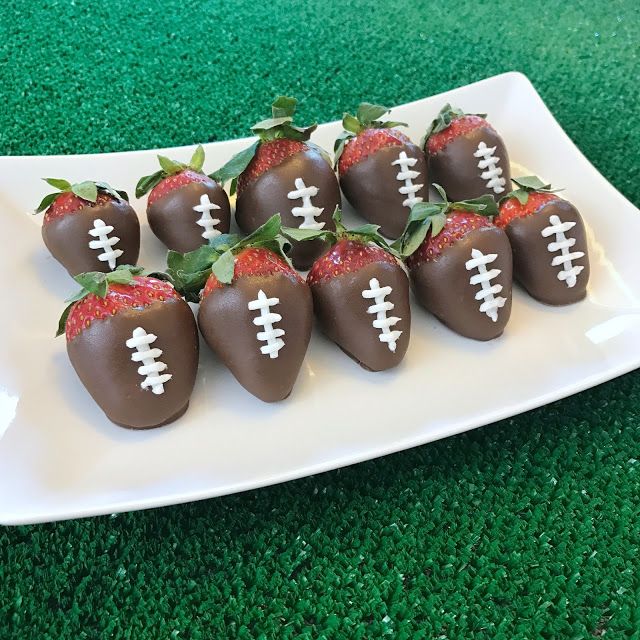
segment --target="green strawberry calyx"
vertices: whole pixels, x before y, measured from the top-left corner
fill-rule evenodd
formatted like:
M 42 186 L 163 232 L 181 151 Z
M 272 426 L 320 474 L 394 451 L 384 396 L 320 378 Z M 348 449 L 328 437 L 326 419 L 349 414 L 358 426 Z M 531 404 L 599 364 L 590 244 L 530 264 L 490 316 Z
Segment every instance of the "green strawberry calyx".
M 255 155 L 260 143 L 281 139 L 287 139 L 307 142 L 317 127 L 316 123 L 306 127 L 300 127 L 293 124 L 293 119 L 297 105 L 297 100 L 292 97 L 282 95 L 277 97 L 271 105 L 272 117 L 261 121 L 252 126 L 251 129 L 258 139 L 247 148 L 234 155 L 226 164 L 209 176 L 221 184 L 231 181 L 230 192 L 232 196 L 236 191 L 238 177 L 248 166 Z
M 511 198 L 516 198 L 521 205 L 524 205 L 528 202 L 529 194 L 534 193 L 556 193 L 562 191 L 562 189 L 552 189 L 551 183 L 545 183 L 536 176 L 532 175 L 512 179 L 512 182 L 516 184 L 517 189 L 511 191 L 500 199 L 499 204 Z
M 448 213 L 458 209 L 488 217 L 495 217 L 498 213 L 497 203 L 492 195 L 485 195 L 478 198 L 456 202 L 450 202 L 443 188 L 439 185 L 434 183 L 434 187 L 442 198 L 444 202 L 421 202 L 414 205 L 411 210 L 405 229 L 401 235 L 391 246 L 404 258 L 408 257 L 418 249 L 430 230 L 432 236 L 436 236 L 444 229 Z
M 71 183 L 65 179 L 53 178 L 42 178 L 45 182 L 56 189 L 56 191 L 45 196 L 40 203 L 34 213 L 39 214 L 47 209 L 64 193 L 71 193 L 88 202 L 95 203 L 100 192 L 107 194 L 118 200 L 123 200 L 128 201 L 128 194 L 124 191 L 115 189 L 105 182 L 101 181 L 85 181 L 78 183 Z
M 57 337 L 65 333 L 67 319 L 72 308 L 76 303 L 91 294 L 95 295 L 101 298 L 105 298 L 108 292 L 110 284 L 130 284 L 135 276 L 144 274 L 144 268 L 130 265 L 120 265 L 113 271 L 108 273 L 98 272 L 88 272 L 75 275 L 74 280 L 82 287 L 77 293 L 65 301 L 67 304 L 59 320 L 56 336 Z
M 157 156 L 161 169 L 150 175 L 141 177 L 136 185 L 135 194 L 137 198 L 141 198 L 155 187 L 166 178 L 186 170 L 191 170 L 198 173 L 202 173 L 205 157 L 205 153 L 202 145 L 198 145 L 188 163 L 179 162 L 162 155 Z
M 231 284 L 234 276 L 235 254 L 246 248 L 264 248 L 272 251 L 285 260 L 287 264 L 291 265 L 286 253 L 291 245 L 281 233 L 281 221 L 280 214 L 275 214 L 252 233 L 243 238 L 235 234 L 222 234 L 210 240 L 208 245 L 204 245 L 193 251 L 184 254 L 174 251 L 169 251 L 167 259 L 167 271 L 163 274 L 152 274 L 156 277 L 163 277 L 173 284 L 177 291 L 189 302 L 199 302 L 200 293 L 212 273 L 222 284 Z
M 436 117 L 431 123 L 427 129 L 421 141 L 421 147 L 424 147 L 430 137 L 447 129 L 454 120 L 464 116 L 471 115 L 477 116 L 482 118 L 486 118 L 487 114 L 473 114 L 467 113 L 458 108 L 453 108 L 448 102 L 440 111 Z
M 334 160 L 336 167 L 347 141 L 353 138 L 366 129 L 381 129 L 394 128 L 400 126 L 408 126 L 407 123 L 396 121 L 383 121 L 379 119 L 390 112 L 390 108 L 380 105 L 364 102 L 359 105 L 355 115 L 344 112 L 342 123 L 344 131 L 339 135 L 334 144 Z

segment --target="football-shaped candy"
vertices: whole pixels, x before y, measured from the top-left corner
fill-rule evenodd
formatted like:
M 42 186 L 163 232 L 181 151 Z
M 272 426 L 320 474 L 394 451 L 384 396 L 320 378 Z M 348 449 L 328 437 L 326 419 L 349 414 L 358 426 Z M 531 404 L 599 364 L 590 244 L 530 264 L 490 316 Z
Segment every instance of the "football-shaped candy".
M 188 305 L 167 282 L 134 274 L 140 271 L 123 267 L 108 275 L 95 273 L 82 274 L 76 279 L 85 286 L 85 297 L 73 303 L 61 323 L 60 332 L 66 332 L 68 356 L 78 376 L 93 398 L 110 420 L 121 426 L 137 429 L 156 427 L 174 421 L 186 411 L 195 381 L 198 362 L 198 339 L 195 319 Z
M 87 182 L 72 184 L 62 179 L 44 179 L 60 191 L 47 195 L 38 208 L 37 213 L 46 209 L 42 227 L 42 236 L 45 244 L 55 259 L 63 265 L 72 276 L 91 271 L 108 272 L 123 264 L 137 264 L 140 244 L 140 227 L 136 213 L 128 202 L 127 194 L 122 191 L 117 191 L 104 182 Z
M 157 156 L 162 168 L 154 174 L 141 178 L 136 188 L 136 197 L 141 197 L 150 190 L 147 205 L 147 216 L 151 230 L 168 248 L 182 253 L 194 250 L 221 234 L 229 232 L 230 220 L 230 206 L 227 194 L 215 180 L 203 173 L 204 151 L 200 145 L 196 150 L 188 165 L 171 160 L 163 156 Z
M 518 188 L 501 201 L 499 214 L 493 222 L 505 231 L 510 241 L 513 253 L 514 276 L 533 297 L 544 303 L 552 305 L 563 305 L 573 303 L 585 298 L 590 272 L 589 259 L 585 227 L 581 215 L 571 203 L 554 194 L 549 186 L 533 175 L 513 180 Z
M 450 198 L 457 200 L 473 199 L 488 194 L 498 197 L 508 192 L 511 188 L 509 158 L 506 147 L 501 137 L 483 116 L 467 114 L 446 104 L 425 134 L 424 150 L 427 157 L 431 179 L 442 186 Z

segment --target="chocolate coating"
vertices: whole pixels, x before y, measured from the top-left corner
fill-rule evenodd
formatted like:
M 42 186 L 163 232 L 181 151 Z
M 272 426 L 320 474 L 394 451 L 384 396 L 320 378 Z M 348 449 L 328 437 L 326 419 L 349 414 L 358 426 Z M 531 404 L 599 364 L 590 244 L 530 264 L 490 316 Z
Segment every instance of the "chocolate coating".
M 534 214 L 513 220 L 504 228 L 511 243 L 513 254 L 514 276 L 531 296 L 544 303 L 551 305 L 563 305 L 573 303 L 585 298 L 590 271 L 586 234 L 582 219 L 576 208 L 566 200 L 558 199 L 545 204 Z M 580 251 L 584 253 L 584 257 L 573 260 L 572 265 L 585 267 L 576 277 L 576 284 L 572 287 L 567 286 L 566 282 L 557 278 L 563 266 L 552 266 L 552 258 L 561 255 L 559 251 L 551 253 L 548 249 L 548 243 L 556 241 L 555 234 L 547 238 L 541 235 L 542 230 L 549 226 L 551 215 L 557 215 L 562 222 L 576 222 L 575 226 L 564 234 L 568 237 L 577 240 L 570 251 Z
M 96 239 L 88 233 L 94 226 L 94 220 L 101 219 L 106 225 L 115 227 L 110 237 L 117 236 L 121 240 L 113 247 L 124 252 L 116 261 L 116 266 L 126 264 L 135 265 L 138 259 L 140 244 L 140 226 L 136 213 L 127 201 L 115 199 L 93 207 L 87 207 L 76 212 L 45 222 L 42 227 L 42 236 L 45 244 L 51 253 L 67 270 L 71 276 L 90 271 L 107 272 L 111 271 L 107 262 L 99 261 L 98 256 L 104 251 L 89 248 L 89 242 Z
M 397 178 L 401 170 L 399 166 L 393 164 L 403 150 L 409 158 L 417 158 L 417 162 L 411 169 L 421 174 L 413 180 L 414 185 L 422 184 L 422 188 L 415 193 L 416 197 L 421 197 L 428 202 L 428 187 L 427 164 L 422 150 L 411 142 L 406 144 L 380 149 L 349 168 L 340 178 L 340 185 L 346 198 L 356 211 L 369 222 L 379 225 L 382 234 L 390 238 L 397 238 L 404 230 L 411 208 L 402 204 L 408 196 L 400 193 L 399 188 L 405 186 L 405 181 Z
M 198 325 L 206 342 L 233 374 L 241 385 L 258 398 L 266 402 L 274 402 L 286 398 L 292 390 L 304 358 L 311 335 L 313 310 L 311 294 L 306 284 L 280 273 L 274 275 L 241 277 L 231 285 L 216 289 L 207 295 L 201 303 L 198 318 Z M 271 307 L 272 312 L 280 314 L 283 318 L 273 326 L 286 331 L 282 338 L 285 344 L 279 351 L 276 359 L 261 353 L 260 348 L 267 343 L 257 340 L 257 332 L 264 330 L 252 322 L 261 312 L 248 309 L 248 303 L 256 299 L 261 289 L 269 297 L 278 297 L 280 303 Z
M 244 188 L 238 197 L 236 205 L 236 220 L 242 231 L 246 233 L 252 232 L 276 213 L 280 214 L 284 226 L 298 227 L 302 224 L 303 218 L 292 215 L 292 208 L 302 206 L 302 199 L 288 199 L 288 193 L 296 190 L 295 180 L 300 177 L 307 187 L 316 186 L 319 194 L 311 198 L 311 204 L 323 209 L 322 213 L 316 217 L 317 222 L 325 223 L 324 230 L 335 230 L 332 216 L 337 206 L 341 205 L 340 189 L 337 178 L 332 168 L 317 150 L 311 149 L 294 154 L 275 167 L 264 173 Z M 289 256 L 296 268 L 304 270 L 309 268 L 317 257 L 326 250 L 327 244 L 317 240 L 301 242 L 293 242 Z
M 382 371 L 398 365 L 405 355 L 410 339 L 411 316 L 409 298 L 409 280 L 401 266 L 388 263 L 371 263 L 355 272 L 346 273 L 311 286 L 315 311 L 324 332 L 350 356 L 365 368 L 374 371 Z M 380 287 L 391 286 L 393 291 L 384 299 L 393 303 L 394 307 L 387 315 L 399 317 L 400 321 L 390 329 L 403 331 L 397 340 L 395 352 L 391 351 L 386 343 L 380 341 L 381 330 L 374 327 L 372 323 L 377 316 L 366 311 L 375 303 L 373 299 L 367 299 L 362 296 L 363 291 L 370 288 L 370 281 L 373 277 L 379 281 Z
M 410 270 L 411 278 L 415 294 L 421 304 L 447 326 L 461 335 L 478 340 L 485 341 L 495 338 L 502 334 L 510 316 L 512 300 L 512 255 L 508 239 L 503 230 L 496 227 L 484 227 L 474 230 L 444 250 L 435 260 L 424 262 Z M 476 300 L 475 295 L 481 288 L 481 284 L 471 285 L 469 281 L 472 276 L 478 273 L 477 269 L 467 270 L 465 264 L 472 257 L 471 252 L 474 248 L 485 254 L 497 253 L 497 258 L 486 269 L 500 269 L 501 273 L 490 281 L 491 285 L 500 284 L 503 288 L 499 295 L 507 299 L 504 306 L 498 310 L 496 323 L 485 313 L 479 310 L 481 300 Z
M 204 229 L 196 223 L 202 214 L 194 210 L 194 206 L 199 205 L 201 196 L 207 194 L 211 203 L 218 205 L 221 209 L 211 211 L 211 216 L 220 220 L 219 224 L 214 227 L 222 233 L 228 233 L 230 225 L 230 206 L 227 194 L 215 181 L 210 179 L 203 183 L 193 182 L 169 192 L 147 208 L 147 216 L 150 227 L 154 234 L 170 249 L 183 253 L 195 250 L 208 242 L 202 235 Z
M 176 419 L 186 411 L 196 378 L 199 345 L 195 320 L 187 303 L 180 299 L 173 299 L 155 303 L 141 309 L 134 308 L 121 311 L 115 316 L 96 321 L 66 344 L 69 358 L 78 376 L 93 398 L 110 420 L 123 427 L 142 429 L 160 426 Z M 163 350 L 159 360 L 167 365 L 166 372 L 173 375 L 164 385 L 164 393 L 155 395 L 150 388 L 143 389 L 140 384 L 145 378 L 138 373 L 139 364 L 131 360 L 134 350 L 126 346 L 126 342 L 138 326 L 158 337 L 151 347 Z
M 429 169 L 432 182 L 442 185 L 450 201 L 455 201 L 476 198 L 486 194 L 490 194 L 497 198 L 507 193 L 511 188 L 511 179 L 509 159 L 506 147 L 501 137 L 491 128 L 483 126 L 454 139 L 441 150 L 428 158 Z M 502 169 L 501 177 L 505 179 L 504 191 L 498 193 L 487 187 L 487 181 L 480 178 L 483 171 L 477 165 L 482 159 L 474 156 L 480 142 L 484 142 L 489 148 L 496 147 L 493 155 L 501 159 L 496 165 Z

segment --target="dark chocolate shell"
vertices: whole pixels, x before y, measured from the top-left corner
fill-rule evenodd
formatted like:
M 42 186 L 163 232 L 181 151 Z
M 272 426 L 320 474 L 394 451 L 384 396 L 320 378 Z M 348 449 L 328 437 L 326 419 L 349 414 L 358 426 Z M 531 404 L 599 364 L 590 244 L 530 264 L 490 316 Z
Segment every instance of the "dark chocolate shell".
M 559 198 L 545 204 L 534 214 L 513 220 L 504 228 L 510 241 L 513 253 L 514 276 L 531 296 L 544 303 L 551 305 L 562 305 L 574 303 L 585 297 L 590 273 L 590 269 L 585 229 L 581 216 L 575 207 L 565 200 Z
M 91 271 L 108 272 L 113 270 L 119 265 L 135 265 L 138 259 L 140 244 L 140 226 L 136 213 L 127 201 L 114 199 L 93 207 L 87 207 L 75 212 L 44 222 L 42 229 L 42 236 L 45 244 L 51 253 L 67 270 L 71 276 Z
M 198 325 L 206 342 L 242 385 L 251 393 L 265 402 L 274 402 L 286 398 L 291 392 L 303 361 L 311 335 L 313 308 L 311 294 L 306 283 L 281 273 L 265 276 L 249 276 L 239 278 L 230 285 L 213 290 L 201 302 L 198 318 Z
M 499 198 L 511 190 L 511 178 L 508 152 L 502 139 L 492 127 L 482 126 L 456 138 L 435 154 L 429 156 L 428 161 L 431 180 L 442 186 L 451 202 L 475 198 L 487 194 Z
M 78 376 L 93 398 L 111 421 L 121 426 L 137 429 L 157 427 L 173 421 L 186 411 L 196 378 L 199 345 L 195 319 L 187 303 L 179 298 L 154 303 L 141 309 L 127 309 L 105 319 L 95 321 L 66 344 L 69 358 Z M 141 374 L 138 369 L 148 365 L 149 369 Z M 149 356 L 142 355 L 149 348 Z
M 362 366 L 373 371 L 382 371 L 398 365 L 405 355 L 409 343 L 411 319 L 409 296 L 409 280 L 401 265 L 385 263 L 371 263 L 356 271 L 336 276 L 329 280 L 316 283 L 311 286 L 315 312 L 326 335 Z
M 428 201 L 428 186 L 427 167 L 424 154 L 419 147 L 411 143 L 406 143 L 401 145 L 379 149 L 364 159 L 351 166 L 340 178 L 340 185 L 346 198 L 355 210 L 368 221 L 381 227 L 381 233 L 390 238 L 397 238 L 404 229 L 412 206 L 419 201 Z
M 241 230 L 248 234 L 256 229 L 276 213 L 280 214 L 284 226 L 301 228 L 335 230 L 332 216 L 337 206 L 341 205 L 340 189 L 337 178 L 332 168 L 319 152 L 313 149 L 308 149 L 294 154 L 275 167 L 267 171 L 243 188 L 237 199 L 236 208 L 236 220 Z M 326 248 L 326 243 L 314 240 L 302 242 L 293 242 L 289 256 L 297 269 L 308 269 L 314 261 Z
M 227 194 L 213 179 L 202 182 L 193 182 L 171 191 L 147 207 L 148 222 L 153 233 L 170 249 L 183 253 L 192 251 L 207 243 L 210 238 L 221 233 L 228 233 L 230 225 L 230 206 Z
M 504 231 L 496 227 L 482 227 L 472 231 L 452 245 L 445 248 L 436 259 L 420 263 L 409 270 L 415 294 L 421 304 L 447 326 L 461 335 L 478 340 L 486 341 L 501 336 L 510 316 L 512 300 L 512 257 L 509 241 Z

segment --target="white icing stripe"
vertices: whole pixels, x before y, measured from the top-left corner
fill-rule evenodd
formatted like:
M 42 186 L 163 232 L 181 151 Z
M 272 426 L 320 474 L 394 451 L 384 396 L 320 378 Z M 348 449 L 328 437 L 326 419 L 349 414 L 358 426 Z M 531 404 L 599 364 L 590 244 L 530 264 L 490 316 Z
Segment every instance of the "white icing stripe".
M 221 209 L 218 205 L 210 202 L 208 194 L 202 194 L 200 200 L 200 204 L 193 207 L 193 210 L 202 214 L 199 220 L 195 222 L 204 229 L 201 235 L 204 239 L 208 240 L 222 234 L 218 229 L 214 228 L 220 224 L 220 219 L 212 218 L 211 211 Z
M 577 222 L 562 222 L 558 215 L 553 214 L 549 218 L 550 225 L 546 227 L 541 231 L 541 235 L 546 238 L 555 234 L 555 241 L 548 243 L 548 251 L 552 253 L 561 252 L 560 255 L 554 256 L 551 263 L 552 267 L 563 266 L 557 276 L 559 280 L 564 281 L 569 288 L 575 287 L 577 281 L 577 277 L 583 270 L 585 266 L 577 265 L 573 265 L 573 261 L 585 256 L 584 252 L 580 251 L 571 252 L 568 250 L 576 244 L 576 238 L 568 238 L 565 234 L 575 226 Z
M 140 362 L 143 364 L 138 369 L 138 373 L 145 377 L 140 386 L 144 389 L 151 387 L 152 392 L 157 395 L 164 393 L 164 384 L 172 378 L 171 374 L 159 374 L 167 369 L 167 364 L 156 360 L 164 353 L 158 348 L 149 348 L 158 338 L 153 334 L 148 334 L 142 327 L 138 327 L 132 332 L 132 337 L 126 341 L 126 346 L 131 349 L 137 349 L 132 355 L 131 360 L 135 362 Z
M 399 194 L 408 196 L 403 202 L 403 206 L 410 208 L 416 204 L 423 201 L 423 198 L 415 195 L 419 190 L 423 188 L 424 184 L 414 184 L 412 181 L 420 176 L 420 172 L 409 169 L 417 163 L 417 158 L 409 158 L 404 150 L 399 155 L 398 159 L 392 162 L 392 166 L 398 165 L 400 170 L 396 177 L 398 181 L 404 182 L 404 185 L 398 188 Z
M 387 316 L 387 312 L 394 310 L 394 304 L 389 301 L 385 301 L 385 298 L 391 294 L 392 290 L 391 286 L 380 287 L 379 282 L 376 278 L 372 278 L 369 282 L 369 288 L 361 292 L 364 299 L 374 299 L 374 304 L 368 307 L 367 313 L 374 314 L 377 316 L 372 322 L 373 327 L 381 331 L 379 338 L 380 342 L 386 343 L 390 351 L 395 352 L 397 341 L 402 333 L 399 329 L 391 331 L 391 327 L 395 326 L 401 319 L 394 316 Z
M 293 200 L 302 199 L 302 206 L 294 206 L 291 211 L 294 216 L 303 218 L 302 222 L 299 226 L 300 229 L 309 229 L 319 231 L 325 226 L 325 223 L 316 221 L 316 217 L 320 215 L 324 209 L 317 207 L 312 204 L 311 199 L 317 195 L 319 191 L 318 187 L 314 186 L 307 187 L 302 178 L 295 178 L 295 184 L 296 190 L 290 191 L 287 195 L 288 199 Z
M 493 322 L 497 322 L 498 316 L 498 309 L 503 307 L 507 299 L 501 296 L 497 296 L 503 289 L 502 285 L 498 284 L 491 285 L 490 282 L 501 273 L 500 269 L 495 268 L 488 271 L 485 265 L 490 264 L 496 260 L 498 254 L 484 254 L 473 247 L 471 253 L 472 258 L 465 263 L 465 267 L 469 271 L 477 269 L 478 273 L 471 276 L 469 282 L 471 286 L 481 285 L 481 289 L 475 295 L 475 300 L 482 300 L 479 311 L 486 314 Z
M 496 195 L 505 191 L 504 187 L 506 182 L 505 178 L 501 177 L 503 170 L 496 165 L 501 161 L 499 157 L 493 155 L 497 147 L 489 148 L 482 140 L 478 146 L 477 150 L 473 156 L 477 158 L 482 158 L 478 163 L 478 168 L 482 171 L 481 175 L 481 179 L 487 181 L 487 188 L 493 190 Z
M 122 250 L 113 248 L 121 239 L 115 236 L 108 237 L 114 231 L 114 226 L 106 225 L 102 219 L 95 219 L 93 223 L 93 228 L 88 231 L 89 235 L 98 239 L 89 241 L 89 248 L 95 250 L 102 250 L 103 252 L 98 255 L 98 260 L 102 262 L 107 262 L 111 270 L 115 270 L 117 258 L 123 254 Z
M 261 353 L 273 359 L 278 357 L 278 352 L 285 344 L 281 337 L 285 334 L 285 330 L 278 328 L 274 329 L 273 324 L 282 321 L 282 315 L 270 311 L 270 307 L 279 304 L 279 298 L 268 298 L 262 290 L 259 290 L 257 299 L 248 302 L 248 310 L 260 310 L 260 315 L 252 320 L 254 324 L 263 328 L 264 330 L 257 333 L 257 341 L 266 341 L 267 344 L 260 347 Z

